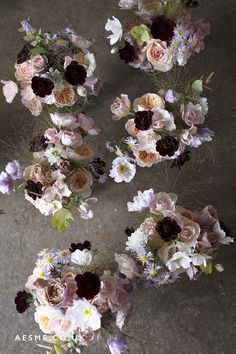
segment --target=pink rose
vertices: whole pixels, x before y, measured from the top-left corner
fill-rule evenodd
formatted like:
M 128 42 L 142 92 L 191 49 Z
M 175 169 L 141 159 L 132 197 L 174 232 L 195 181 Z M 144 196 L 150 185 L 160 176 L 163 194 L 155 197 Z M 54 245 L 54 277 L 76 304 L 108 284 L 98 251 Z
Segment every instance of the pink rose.
M 8 81 L 1 80 L 1 82 L 4 86 L 3 87 L 3 95 L 5 96 L 6 100 L 6 102 L 10 104 L 13 100 L 18 92 L 18 87 L 16 83 L 10 80 Z
M 130 135 L 134 137 L 136 137 L 140 130 L 138 130 L 135 126 L 134 119 L 130 119 L 126 122 L 125 127 L 125 128 Z
M 90 117 L 83 115 L 85 114 L 80 114 L 77 119 L 77 121 L 80 127 L 84 130 L 90 135 L 93 136 L 97 135 L 101 132 L 95 125 L 95 124 L 94 120 Z
M 18 81 L 26 80 L 28 79 L 32 79 L 32 78 L 37 72 L 34 67 L 31 61 L 25 61 L 24 63 L 20 64 L 15 64 L 15 70 L 16 68 L 15 76 Z
M 38 98 L 34 98 L 29 101 L 26 101 L 23 97 L 22 100 L 21 100 L 24 106 L 30 110 L 31 114 L 35 116 L 39 116 L 41 114 L 42 110 L 42 104 Z
M 144 51 L 146 51 L 146 55 L 148 60 L 153 66 L 154 70 L 157 70 L 163 72 L 165 72 L 170 71 L 173 65 L 172 58 L 169 56 L 166 42 L 164 42 L 158 39 L 151 39 L 147 44 L 145 48 L 144 47 Z
M 179 222 L 179 224 L 182 230 L 178 236 L 178 240 L 190 246 L 195 246 L 197 242 L 197 240 L 200 235 L 201 230 L 199 224 L 190 219 L 183 216 L 181 216 L 181 218 Z
M 176 124 L 175 126 L 174 118 L 173 114 L 168 112 L 167 110 L 161 109 L 159 111 L 155 112 L 152 118 L 152 128 L 155 130 L 163 130 L 172 131 L 176 129 Z
M 56 125 L 60 127 L 65 127 L 69 129 L 74 129 L 78 127 L 79 127 L 79 123 L 77 122 L 77 118 L 68 114 L 58 113 L 51 113 L 50 115 L 52 122 Z
M 115 259 L 118 265 L 118 269 L 120 273 L 125 275 L 128 279 L 132 279 L 138 276 L 138 269 L 134 260 L 126 254 L 115 254 Z
M 119 98 L 117 97 L 116 99 L 110 107 L 111 111 L 113 114 L 112 120 L 118 120 L 125 116 L 129 115 L 131 107 L 131 103 L 127 95 L 123 94 L 121 94 L 121 98 Z
M 60 138 L 63 145 L 68 146 L 72 146 L 76 144 L 77 145 L 81 145 L 83 142 L 82 136 L 80 134 L 73 131 L 62 130 L 59 134 L 58 134 Z
M 172 193 L 170 193 L 160 192 L 156 194 L 155 193 L 154 198 L 150 205 L 150 210 L 153 212 L 159 212 L 163 214 L 165 216 L 167 216 L 175 212 L 175 204 L 177 200 L 177 195 Z
M 47 58 L 40 55 L 36 55 L 31 57 L 31 62 L 34 68 L 38 73 L 42 71 L 43 70 L 45 65 L 47 62 Z
M 181 112 L 183 121 L 189 126 L 201 124 L 203 124 L 205 120 L 203 113 L 202 106 L 199 104 L 194 105 L 192 102 L 189 102 L 186 106 L 182 105 L 181 108 Z

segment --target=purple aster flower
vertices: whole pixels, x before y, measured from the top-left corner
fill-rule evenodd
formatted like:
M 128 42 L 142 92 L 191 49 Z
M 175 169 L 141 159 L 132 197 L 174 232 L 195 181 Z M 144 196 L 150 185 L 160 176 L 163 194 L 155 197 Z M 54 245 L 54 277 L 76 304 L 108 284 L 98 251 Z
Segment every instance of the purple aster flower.
M 214 136 L 214 132 L 207 128 L 200 128 L 197 133 L 193 136 L 193 140 L 191 146 L 195 148 L 199 147 L 203 142 L 207 142 L 212 141 L 212 140 Z
M 152 264 L 148 264 L 145 268 L 143 272 L 143 276 L 148 280 L 153 282 L 157 279 L 158 273 L 161 268 L 160 266 L 155 263 L 150 263 Z
M 69 250 L 58 250 L 55 255 L 56 257 L 56 259 L 57 263 L 66 264 L 68 264 L 69 263 L 71 258 L 71 254 Z
M 154 256 L 151 251 L 147 252 L 146 253 L 145 249 L 139 249 L 136 253 L 136 257 L 138 260 L 139 261 L 144 265 L 154 261 Z
M 175 91 L 176 90 L 169 89 L 166 93 L 165 97 L 165 101 L 169 103 L 173 103 L 171 104 L 178 102 L 179 98 L 180 98 L 180 94 Z
M 49 252 L 51 253 L 46 253 L 44 257 L 39 260 L 39 263 L 41 267 L 43 272 L 49 271 L 55 267 L 58 263 L 58 261 L 55 253 L 53 253 Z
M 21 20 L 21 24 L 25 32 L 28 32 L 32 30 L 33 28 L 32 24 L 27 20 L 23 20 L 22 22 Z
M 15 160 L 13 161 L 8 163 L 5 169 L 8 174 L 10 175 L 13 180 L 21 179 L 23 178 L 24 170 L 20 164 L 19 161 Z
M 116 334 L 109 337 L 107 343 L 109 349 L 111 353 L 112 354 L 120 354 L 127 351 L 128 347 L 127 337 L 123 334 L 119 332 L 119 333 Z
M 0 192 L 4 194 L 8 194 L 8 195 L 13 191 L 14 187 L 13 181 L 10 175 L 6 172 L 1 172 L 0 177 Z

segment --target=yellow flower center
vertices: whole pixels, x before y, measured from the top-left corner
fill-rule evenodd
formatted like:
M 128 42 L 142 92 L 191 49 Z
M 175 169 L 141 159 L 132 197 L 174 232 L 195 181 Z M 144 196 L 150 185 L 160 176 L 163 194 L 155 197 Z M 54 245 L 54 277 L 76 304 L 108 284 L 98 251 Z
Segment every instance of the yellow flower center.
M 152 269 L 151 271 L 150 269 L 149 275 L 152 276 L 156 276 L 157 274 L 157 270 L 156 269 Z
M 45 261 L 46 266 L 47 265 L 50 265 L 52 263 L 53 259 L 51 258 L 47 258 Z
M 141 256 L 140 255 L 140 259 L 142 263 L 143 263 L 147 261 L 147 256 L 145 255 Z
M 119 167 L 119 171 L 121 174 L 125 174 L 128 170 L 128 167 L 125 165 L 120 165 Z
M 87 309 L 84 311 L 84 315 L 87 316 L 92 316 L 93 313 L 91 309 Z

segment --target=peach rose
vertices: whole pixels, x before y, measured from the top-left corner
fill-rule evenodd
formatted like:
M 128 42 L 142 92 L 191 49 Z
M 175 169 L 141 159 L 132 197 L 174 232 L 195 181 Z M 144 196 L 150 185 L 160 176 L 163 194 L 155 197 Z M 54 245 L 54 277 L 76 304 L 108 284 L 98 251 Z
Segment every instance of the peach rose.
M 91 146 L 87 144 L 83 144 L 79 146 L 78 145 L 75 149 L 75 152 L 80 156 L 80 160 L 82 160 L 84 162 L 88 162 L 88 163 L 92 161 L 94 154 L 94 152 Z
M 130 119 L 126 122 L 125 127 L 125 128 L 130 135 L 134 137 L 136 137 L 140 130 L 136 128 L 134 121 L 134 119 Z
M 15 70 L 16 68 L 15 76 L 18 81 L 20 81 L 30 79 L 34 76 L 37 72 L 34 67 L 32 63 L 28 61 L 26 61 L 20 64 L 15 64 Z
M 153 152 L 153 153 L 145 151 L 146 150 L 141 151 L 135 150 L 133 152 L 136 158 L 137 165 L 141 167 L 151 167 L 155 164 L 159 163 L 161 161 L 161 157 L 159 153 L 157 152 Z
M 55 100 L 55 105 L 60 108 L 63 107 L 68 106 L 72 106 L 75 102 L 75 94 L 74 90 L 72 86 L 68 84 L 65 84 L 63 88 L 61 90 L 57 89 L 59 90 L 56 89 L 53 91 Z
M 164 42 L 158 39 L 151 39 L 147 44 L 145 48 L 144 47 L 144 51 L 146 51 L 146 55 L 148 60 L 153 66 L 154 70 L 157 70 L 162 72 L 166 72 L 172 69 L 172 65 L 173 67 L 172 58 L 169 56 L 166 42 Z
M 164 99 L 162 98 L 158 95 L 154 93 L 148 93 L 136 99 L 135 100 L 133 104 L 134 111 L 148 111 L 148 110 L 152 111 L 156 111 L 160 109 L 164 109 L 165 103 Z
M 91 187 L 93 183 L 93 178 L 91 174 L 87 171 L 85 170 L 81 170 L 75 172 L 67 178 L 67 183 L 70 190 L 75 194 L 83 198 L 88 198 L 91 194 Z
M 112 120 L 118 120 L 125 116 L 129 115 L 131 107 L 131 103 L 127 95 L 123 94 L 121 94 L 121 98 L 119 98 L 117 97 L 110 107 L 111 111 L 113 114 Z

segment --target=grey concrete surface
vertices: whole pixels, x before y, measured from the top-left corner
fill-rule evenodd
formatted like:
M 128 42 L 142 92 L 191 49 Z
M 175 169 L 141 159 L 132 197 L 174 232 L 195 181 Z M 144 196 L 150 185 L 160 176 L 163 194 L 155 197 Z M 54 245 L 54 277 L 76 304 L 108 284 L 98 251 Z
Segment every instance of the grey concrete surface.
M 43 247 L 65 247 L 73 241 L 90 239 L 105 255 L 103 260 L 108 266 L 112 264 L 114 251 L 123 251 L 125 240 L 124 229 L 126 225 L 138 226 L 142 218 L 138 215 L 128 215 L 126 205 L 137 191 L 152 187 L 157 190 L 172 191 L 179 194 L 179 202 L 187 207 L 198 207 L 208 203 L 213 204 L 218 210 L 221 217 L 234 233 L 236 229 L 235 207 L 236 195 L 235 191 L 236 117 L 234 112 L 236 108 L 235 102 L 236 24 L 235 26 L 236 8 L 235 0 L 202 0 L 196 15 L 203 16 L 211 22 L 212 30 L 207 42 L 206 50 L 188 63 L 188 71 L 194 76 L 201 73 L 215 71 L 215 78 L 212 84 L 213 91 L 209 91 L 210 112 L 208 116 L 208 126 L 216 132 L 215 140 L 207 150 L 202 150 L 193 154 L 191 162 L 179 174 L 177 170 L 165 170 L 159 166 L 149 170 L 141 168 L 133 183 L 117 185 L 110 181 L 104 186 L 98 187 L 94 194 L 100 199 L 95 208 L 95 219 L 87 222 L 78 219 L 66 234 L 59 234 L 50 228 L 50 219 L 42 216 L 18 193 L 8 197 L 0 196 L 0 208 L 4 208 L 5 215 L 0 216 L 0 263 L 0 353 L 7 354 L 41 353 L 35 342 L 15 342 L 16 335 L 40 334 L 39 330 L 33 319 L 33 310 L 21 315 L 15 311 L 14 300 L 15 293 L 22 288 L 34 264 L 36 253 Z M 236 342 L 235 271 L 236 265 L 235 246 L 221 248 L 219 260 L 225 267 L 224 273 L 203 276 L 196 281 L 190 282 L 186 277 L 176 284 L 156 290 L 152 288 L 137 290 L 133 297 L 133 313 L 126 332 L 143 343 L 132 341 L 133 348 L 132 353 L 161 354 L 232 354 L 236 352 Z M 114 97 L 122 93 L 128 93 L 132 99 L 153 89 L 151 82 L 141 72 L 123 64 L 117 57 L 109 54 L 110 48 L 104 38 L 105 34 L 104 25 L 107 18 L 114 15 L 124 20 L 128 16 L 123 12 L 118 11 L 117 0 L 0 0 L 0 79 L 9 79 L 13 78 L 13 65 L 16 55 L 22 47 L 21 35 L 17 32 L 20 20 L 31 17 L 35 25 L 45 30 L 58 30 L 65 26 L 70 26 L 83 35 L 94 39 L 94 49 L 97 58 L 98 72 L 105 82 L 101 93 L 89 111 L 104 132 L 95 142 L 98 151 L 103 152 L 109 164 L 111 158 L 104 148 L 104 141 L 123 134 L 123 122 L 112 123 L 109 107 Z M 0 162 L 2 168 L 9 158 L 14 158 L 16 154 L 25 159 L 21 141 L 30 138 L 31 131 L 27 124 L 33 119 L 17 98 L 12 105 L 8 105 L 0 94 L 0 138 L 16 148 L 0 144 Z M 88 353 L 101 354 L 107 352 L 102 346 L 86 350 Z

